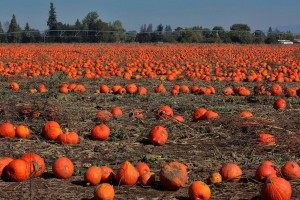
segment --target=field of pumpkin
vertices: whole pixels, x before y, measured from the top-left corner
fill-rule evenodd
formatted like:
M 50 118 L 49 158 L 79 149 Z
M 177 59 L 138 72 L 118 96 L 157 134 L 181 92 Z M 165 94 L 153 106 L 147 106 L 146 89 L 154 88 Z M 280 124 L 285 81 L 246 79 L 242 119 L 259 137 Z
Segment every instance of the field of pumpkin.
M 0 184 L 1 190 L 0 199 L 158 199 L 267 199 L 300 199 L 300 194 L 300 122 L 300 46 L 258 45 L 247 45 L 141 44 L 60 44 L 20 45 L 0 45 Z

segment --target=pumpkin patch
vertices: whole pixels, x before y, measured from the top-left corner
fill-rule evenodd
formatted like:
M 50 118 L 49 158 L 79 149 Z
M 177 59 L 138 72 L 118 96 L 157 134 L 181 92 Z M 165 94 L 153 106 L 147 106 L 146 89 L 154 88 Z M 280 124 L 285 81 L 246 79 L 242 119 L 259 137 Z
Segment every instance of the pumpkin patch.
M 0 74 L 1 95 L 0 108 L 0 131 L 1 153 L 0 164 L 2 195 L 7 195 L 13 199 L 26 198 L 27 192 L 31 191 L 35 198 L 42 199 L 46 195 L 54 199 L 134 199 L 138 198 L 161 199 L 230 199 L 238 196 L 243 199 L 262 198 L 269 199 L 275 195 L 284 195 L 288 199 L 297 199 L 300 195 L 297 189 L 299 185 L 299 98 L 300 56 L 298 46 L 264 45 L 170 44 L 30 44 L 26 45 L 1 45 Z M 22 193 L 14 188 L 15 181 L 20 182 L 18 188 L 22 187 Z

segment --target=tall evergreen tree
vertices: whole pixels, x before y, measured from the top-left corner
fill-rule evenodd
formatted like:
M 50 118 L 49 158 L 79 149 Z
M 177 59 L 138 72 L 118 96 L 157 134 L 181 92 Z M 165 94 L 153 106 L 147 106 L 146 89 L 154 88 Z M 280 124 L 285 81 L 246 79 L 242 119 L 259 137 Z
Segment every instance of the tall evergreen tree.
M 11 21 L 9 25 L 8 32 L 8 42 L 16 43 L 21 41 L 21 32 L 20 34 L 21 29 L 19 25 L 17 23 L 15 15 L 13 14 Z
M 57 30 L 57 22 L 56 13 L 53 2 L 51 2 L 50 5 L 49 15 L 47 23 L 47 25 L 49 28 L 49 30 Z

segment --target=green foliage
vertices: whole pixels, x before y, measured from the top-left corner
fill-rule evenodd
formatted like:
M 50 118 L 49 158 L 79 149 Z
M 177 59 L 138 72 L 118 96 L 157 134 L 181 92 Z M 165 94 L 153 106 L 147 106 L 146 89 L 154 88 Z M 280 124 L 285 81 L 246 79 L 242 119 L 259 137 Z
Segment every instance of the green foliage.
M 9 25 L 8 32 L 8 42 L 15 43 L 17 43 L 21 41 L 21 32 L 20 34 L 21 29 L 19 25 L 17 23 L 15 15 L 13 15 L 11 21 Z
M 56 13 L 53 2 L 51 2 L 50 5 L 49 15 L 47 23 L 47 25 L 49 28 L 49 30 L 57 30 L 57 22 Z

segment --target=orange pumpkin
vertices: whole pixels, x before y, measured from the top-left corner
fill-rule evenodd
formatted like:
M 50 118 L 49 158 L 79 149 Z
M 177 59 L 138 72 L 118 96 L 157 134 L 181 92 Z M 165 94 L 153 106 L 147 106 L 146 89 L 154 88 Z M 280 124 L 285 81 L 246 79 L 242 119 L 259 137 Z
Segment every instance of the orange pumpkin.
M 113 186 L 107 183 L 103 183 L 99 185 L 95 188 L 94 192 L 94 196 L 95 200 L 114 200 L 115 193 L 114 190 Z
M 9 86 L 11 90 L 18 91 L 19 89 L 19 84 L 16 82 L 11 82 Z
M 58 136 L 56 139 L 56 141 L 60 144 L 77 144 L 79 139 L 79 137 L 77 133 L 75 132 L 69 132 L 67 129 L 66 132 L 59 135 Z
M 211 191 L 208 185 L 201 181 L 194 181 L 189 187 L 188 193 L 191 200 L 209 200 L 211 196 Z
M 116 175 L 116 179 L 118 183 L 118 184 L 123 185 L 135 185 L 140 175 L 136 168 L 128 161 L 125 161 L 120 167 L 117 172 Z
M 299 167 L 298 163 L 291 161 L 287 162 L 286 162 L 284 166 L 281 168 L 281 172 L 284 178 L 288 180 L 295 180 L 299 178 L 300 178 L 300 165 Z
M 164 165 L 161 169 L 159 173 L 160 182 L 161 182 L 164 187 L 168 190 L 177 190 L 185 185 L 188 179 L 187 166 L 179 162 L 174 161 Z
M 109 121 L 113 119 L 113 117 L 112 113 L 107 110 L 101 110 L 103 111 L 99 111 L 96 115 L 96 117 L 95 121 Z
M 30 163 L 30 170 L 31 176 L 35 177 L 39 177 L 45 170 L 45 164 L 44 159 L 37 154 L 33 153 L 26 153 L 22 155 L 21 159 L 29 163 Z
M 270 162 L 263 162 L 257 169 L 255 173 L 255 178 L 257 181 L 264 182 L 267 177 L 270 176 L 277 176 L 277 169 L 273 163 L 274 162 L 268 163 Z
M 222 179 L 224 180 L 228 180 L 232 182 L 236 182 L 239 181 L 242 175 L 242 171 L 240 167 L 238 165 L 234 164 L 227 164 L 223 165 L 220 171 L 221 176 L 222 174 Z
M 285 99 L 279 98 L 274 102 L 273 107 L 274 108 L 277 110 L 282 110 L 286 109 L 286 101 L 284 100 Z
M 254 115 L 250 112 L 248 111 L 244 111 L 240 113 L 239 112 L 238 116 L 246 118 L 252 118 L 253 116 Z
M 149 139 L 150 143 L 154 144 L 155 145 L 161 146 L 165 144 L 168 138 L 168 133 L 166 129 L 164 127 L 160 126 L 157 126 L 153 127 L 149 135 Z
M 139 87 L 138 90 L 138 94 L 141 95 L 146 95 L 147 93 L 147 89 L 144 87 Z
M 60 125 L 55 121 L 47 121 L 44 125 L 42 130 L 44 134 L 45 133 L 46 133 L 49 128 L 52 127 L 60 128 Z
M 103 124 L 99 124 L 101 125 L 96 125 L 91 131 L 91 137 L 95 140 L 105 140 L 109 137 L 110 133 L 110 129 L 107 125 Z
M 100 167 L 94 166 L 90 166 L 92 167 L 88 168 L 84 175 L 84 182 L 92 185 L 96 185 L 100 183 L 102 175 L 102 171 Z
M 197 121 L 203 119 L 204 115 L 207 111 L 205 108 L 198 108 L 195 112 L 194 110 L 193 117 L 193 121 Z
M 144 117 L 143 113 L 139 110 L 133 110 L 133 111 L 129 113 L 129 117 L 131 118 L 132 117 L 140 119 L 143 119 Z
M 48 128 L 46 132 L 44 134 L 46 139 L 52 140 L 56 140 L 59 135 L 62 134 L 63 134 L 63 132 L 61 128 L 55 127 L 51 127 L 49 128 Z
M 282 94 L 282 87 L 278 84 L 273 84 L 271 87 L 270 91 L 272 96 L 277 96 Z
M 291 198 L 292 192 L 292 188 L 290 183 L 286 180 L 282 178 L 274 176 L 270 176 L 266 179 L 265 183 L 262 188 L 261 193 L 261 199 L 272 200 L 290 200 Z
M 3 137 L 11 138 L 15 137 L 15 129 L 13 124 L 7 122 L 0 125 L 0 136 Z
M 105 94 L 109 93 L 109 87 L 107 85 L 103 84 L 100 86 L 100 93 L 104 93 Z
M 140 175 L 139 180 L 140 183 L 144 186 L 153 186 L 155 182 L 155 173 L 153 172 L 148 171 Z
M 136 93 L 138 89 L 136 85 L 133 83 L 129 83 L 131 84 L 126 85 L 125 90 L 126 88 L 126 93 L 132 94 Z
M 223 88 L 222 93 L 227 96 L 228 96 L 233 94 L 234 92 L 232 88 L 230 87 L 228 87 L 224 89 Z
M 202 119 L 207 120 L 208 119 L 212 119 L 219 118 L 219 117 L 218 113 L 217 113 L 213 111 L 208 110 L 208 111 L 205 112 L 202 118 Z
M 113 170 L 111 168 L 107 166 L 101 166 L 101 182 L 108 182 L 112 181 L 115 177 Z
M 16 182 L 28 180 L 30 177 L 31 170 L 30 169 L 30 163 L 21 159 L 17 159 L 10 162 L 9 163 L 4 169 L 4 176 L 8 178 L 13 181 L 18 181 Z
M 213 184 L 221 183 L 222 181 L 222 177 L 220 173 L 219 172 L 215 172 L 211 174 L 209 178 L 210 183 Z
M 21 125 L 20 125 L 16 127 L 15 132 L 16 137 L 23 138 L 28 138 L 30 134 L 30 130 L 27 126 Z
M 111 110 L 112 115 L 117 116 L 121 116 L 123 114 L 121 109 L 118 107 L 116 107 Z
M 0 161 L 0 177 L 3 177 L 3 171 L 4 169 L 10 162 L 14 160 L 13 158 L 9 157 L 3 157 L 5 158 L 1 158 Z
M 173 119 L 181 123 L 184 123 L 185 121 L 185 120 L 182 116 L 178 115 L 174 116 L 176 115 L 174 115 Z
M 264 133 L 258 135 L 258 139 L 259 143 L 269 145 L 274 145 L 276 142 L 276 140 L 274 136 L 270 134 Z
M 174 112 L 173 112 L 172 108 L 171 108 L 168 106 L 162 106 L 158 108 L 157 113 L 157 118 L 163 119 L 167 119 L 174 116 Z
M 150 172 L 150 168 L 149 167 L 146 163 L 143 162 L 139 162 L 136 166 L 137 169 L 140 175 L 140 176 L 146 172 Z
M 53 163 L 52 168 L 53 174 L 58 178 L 63 179 L 67 179 L 71 177 L 74 171 L 74 165 L 72 161 L 69 158 L 65 157 L 60 157 Z

